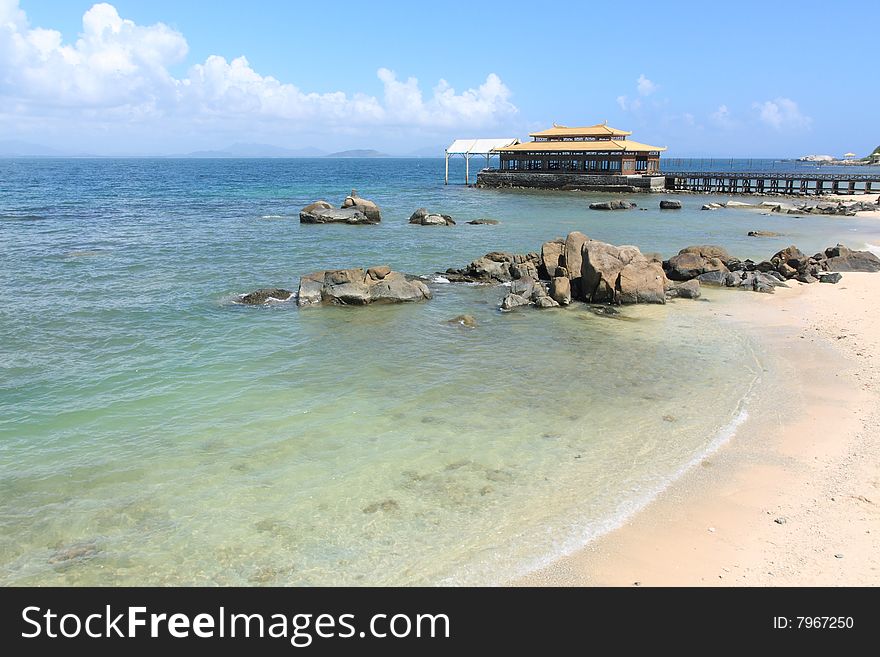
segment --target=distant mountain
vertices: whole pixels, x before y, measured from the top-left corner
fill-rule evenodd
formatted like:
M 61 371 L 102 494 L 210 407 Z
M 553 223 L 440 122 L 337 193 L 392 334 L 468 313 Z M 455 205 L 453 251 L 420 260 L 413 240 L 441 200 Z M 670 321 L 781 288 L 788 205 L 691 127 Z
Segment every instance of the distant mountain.
M 219 150 L 204 150 L 191 152 L 177 157 L 192 158 L 277 158 L 300 157 L 320 157 L 325 155 L 326 151 L 311 147 L 292 149 L 267 144 L 249 143 L 236 143 Z
M 371 149 L 352 149 L 354 150 L 349 150 L 332 153 L 324 156 L 328 158 L 376 158 L 391 157 L 390 155 Z
M 0 140 L 0 157 L 62 157 L 68 154 L 49 147 L 18 140 Z

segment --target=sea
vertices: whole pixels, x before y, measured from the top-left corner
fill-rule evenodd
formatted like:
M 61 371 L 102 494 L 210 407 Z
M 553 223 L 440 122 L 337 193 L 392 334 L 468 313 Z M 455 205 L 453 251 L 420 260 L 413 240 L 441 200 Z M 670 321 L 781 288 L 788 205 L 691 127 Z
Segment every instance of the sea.
M 0 585 L 492 585 L 539 567 L 614 528 L 735 433 L 769 374 L 761 342 L 718 315 L 733 291 L 709 291 L 702 300 L 622 308 L 619 314 L 597 314 L 581 303 L 561 310 L 499 312 L 504 288 L 445 283 L 435 273 L 464 265 L 489 251 L 536 252 L 544 241 L 578 230 L 596 239 L 670 256 L 689 244 L 720 244 L 741 258 L 762 259 L 793 243 L 809 254 L 840 241 L 856 249 L 880 245 L 876 219 L 819 216 L 798 217 L 738 208 L 701 212 L 702 203 L 727 197 L 681 194 L 682 211 L 659 211 L 660 195 L 632 196 L 641 209 L 610 213 L 587 208 L 606 194 L 478 189 L 464 185 L 463 163 L 453 160 L 447 186 L 441 159 L 0 159 Z M 381 265 L 428 278 L 435 297 L 424 304 L 299 309 L 289 302 L 251 308 L 234 303 L 238 295 L 264 286 L 296 289 L 298 276 L 318 269 Z M 302 225 L 298 210 L 318 198 L 338 204 L 354 189 L 381 206 L 383 219 L 377 226 Z M 454 216 L 455 227 L 421 227 L 406 222 L 419 206 Z M 748 230 L 775 230 L 779 238 L 748 238 Z M 465 313 L 477 319 L 473 329 L 451 320 Z M 485 217 L 498 225 L 467 225 Z

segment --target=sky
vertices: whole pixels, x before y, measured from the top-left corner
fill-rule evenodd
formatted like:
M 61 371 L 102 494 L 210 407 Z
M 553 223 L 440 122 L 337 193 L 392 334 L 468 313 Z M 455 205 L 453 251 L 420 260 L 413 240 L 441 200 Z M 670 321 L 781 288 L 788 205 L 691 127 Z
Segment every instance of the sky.
M 880 92 L 875 75 L 880 2 L 839 0 L 833 4 L 800 2 L 575 2 L 434 3 L 255 0 L 116 0 L 109 4 L 75 0 L 0 0 L 0 140 L 22 140 L 69 151 L 99 154 L 164 154 L 223 148 L 233 143 L 262 143 L 289 148 L 317 147 L 327 151 L 367 147 L 394 154 L 444 147 L 457 137 L 519 137 L 552 124 L 587 125 L 603 122 L 633 132 L 632 139 L 668 148 L 667 157 L 795 157 L 807 154 L 870 153 L 880 142 Z

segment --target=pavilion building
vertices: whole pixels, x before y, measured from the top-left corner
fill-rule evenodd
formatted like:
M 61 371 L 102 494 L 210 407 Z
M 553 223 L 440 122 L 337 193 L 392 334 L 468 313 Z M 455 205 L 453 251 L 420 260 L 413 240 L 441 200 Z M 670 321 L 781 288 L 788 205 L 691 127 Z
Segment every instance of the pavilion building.
M 530 134 L 532 141 L 496 148 L 495 152 L 500 156 L 500 172 L 525 172 L 563 174 L 586 174 L 618 176 L 658 175 L 660 170 L 660 155 L 666 148 L 641 143 L 629 139 L 631 132 L 617 129 L 604 124 L 582 127 L 569 127 L 554 124 L 552 128 Z

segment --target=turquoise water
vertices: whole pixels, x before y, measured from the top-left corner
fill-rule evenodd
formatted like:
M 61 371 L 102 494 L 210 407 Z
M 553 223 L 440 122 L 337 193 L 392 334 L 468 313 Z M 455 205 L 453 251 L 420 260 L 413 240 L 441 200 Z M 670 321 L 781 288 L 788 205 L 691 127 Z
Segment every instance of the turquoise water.
M 607 214 L 586 209 L 599 195 L 490 191 L 442 184 L 443 160 L 0 160 L 0 521 L 0 582 L 7 584 L 386 584 L 494 583 L 576 547 L 630 513 L 731 431 L 742 418 L 762 373 L 761 349 L 707 312 L 724 292 L 703 301 L 626 309 L 613 319 L 583 309 L 499 314 L 500 289 L 434 284 L 435 299 L 425 304 L 363 308 L 242 307 L 229 303 L 235 294 L 263 286 L 294 286 L 299 274 L 322 268 L 387 264 L 420 275 L 462 265 L 490 250 L 528 251 L 570 230 L 668 255 L 691 243 L 721 243 L 741 257 L 763 257 L 792 242 L 809 252 L 841 240 L 849 244 L 880 243 L 871 221 L 851 218 L 763 216 L 748 210 L 698 211 L 706 196 L 683 196 L 683 212 L 659 212 L 656 197 L 634 198 L 650 211 Z M 353 186 L 383 207 L 383 224 L 371 227 L 299 225 L 297 210 L 318 197 L 339 203 Z M 461 223 L 452 229 L 408 226 L 405 219 L 420 205 L 451 214 Z M 761 241 L 744 236 L 749 229 L 776 230 L 786 237 Z M 446 321 L 465 312 L 477 317 L 478 328 L 470 330 Z M 498 218 L 499 226 L 467 226 L 464 220 Z

